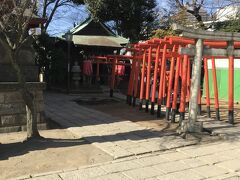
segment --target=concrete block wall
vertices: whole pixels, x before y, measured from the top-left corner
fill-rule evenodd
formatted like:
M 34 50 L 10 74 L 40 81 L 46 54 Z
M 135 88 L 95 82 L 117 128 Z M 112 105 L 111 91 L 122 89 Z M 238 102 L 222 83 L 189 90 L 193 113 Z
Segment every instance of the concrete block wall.
M 5 83 L 0 83 L 0 133 L 14 132 L 21 131 L 25 131 L 26 129 L 26 108 L 23 100 L 20 93 L 19 92 L 19 87 L 17 83 L 11 83 L 3 82 Z M 41 83 L 28 83 L 28 86 L 30 89 L 35 95 L 37 103 L 37 117 L 38 115 L 37 121 L 39 129 L 46 129 L 47 125 L 46 126 L 46 121 L 44 117 L 44 112 L 43 91 L 44 87 L 45 89 L 45 84 Z

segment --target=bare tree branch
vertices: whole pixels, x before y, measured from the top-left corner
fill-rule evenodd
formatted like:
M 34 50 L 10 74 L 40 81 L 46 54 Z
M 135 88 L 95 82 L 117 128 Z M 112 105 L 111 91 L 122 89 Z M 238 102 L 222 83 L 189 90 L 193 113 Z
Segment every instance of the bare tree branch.
M 62 7 L 73 7 L 78 6 L 73 3 L 74 0 L 42 0 L 43 2 L 42 13 L 42 17 L 47 19 L 47 21 L 44 26 L 41 27 L 41 29 L 42 33 L 46 33 L 47 30 L 49 26 L 52 22 L 58 10 Z
M 181 3 L 180 0 L 175 0 L 176 4 L 181 8 L 184 8 L 185 9 L 183 2 L 183 0 L 181 0 Z

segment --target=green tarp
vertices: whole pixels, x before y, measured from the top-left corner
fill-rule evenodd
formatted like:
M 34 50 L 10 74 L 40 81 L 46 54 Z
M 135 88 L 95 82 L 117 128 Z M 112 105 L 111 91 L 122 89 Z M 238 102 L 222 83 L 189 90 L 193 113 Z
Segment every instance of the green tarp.
M 218 90 L 219 100 L 224 100 L 228 101 L 228 69 L 220 68 L 222 69 L 217 69 L 217 78 Z M 234 74 L 234 98 L 235 102 L 239 102 L 240 100 L 240 69 L 236 69 L 235 67 Z M 209 79 L 210 97 L 213 98 L 214 98 L 214 87 L 212 75 L 212 69 L 209 69 Z M 204 82 L 204 94 L 202 95 L 206 96 L 205 84 L 205 80 Z

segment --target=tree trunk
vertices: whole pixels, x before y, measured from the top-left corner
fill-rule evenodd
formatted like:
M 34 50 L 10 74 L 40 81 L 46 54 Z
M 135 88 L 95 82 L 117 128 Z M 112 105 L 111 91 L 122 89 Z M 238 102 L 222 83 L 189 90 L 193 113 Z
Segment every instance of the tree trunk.
M 192 13 L 192 16 L 193 14 L 199 24 L 199 28 L 203 29 L 204 31 L 206 28 L 206 27 L 203 22 L 202 17 L 199 13 L 199 11 L 195 12 L 197 13 Z
M 40 137 L 37 127 L 37 117 L 36 106 L 35 102 L 34 97 L 32 98 L 28 98 L 31 97 L 30 92 L 28 92 L 29 94 L 28 96 L 26 93 L 22 93 L 22 96 L 25 102 L 26 106 L 26 110 L 27 124 L 27 139 L 31 139 L 33 138 Z
M 26 106 L 27 127 L 27 140 L 29 139 L 36 138 L 40 137 L 37 127 L 37 114 L 35 100 L 34 94 L 29 91 L 27 86 L 26 84 L 25 77 L 21 69 L 19 64 L 17 62 L 17 57 L 18 53 L 15 54 L 14 51 L 10 52 L 10 60 L 13 67 L 16 73 L 20 89 L 21 90 L 19 90 Z

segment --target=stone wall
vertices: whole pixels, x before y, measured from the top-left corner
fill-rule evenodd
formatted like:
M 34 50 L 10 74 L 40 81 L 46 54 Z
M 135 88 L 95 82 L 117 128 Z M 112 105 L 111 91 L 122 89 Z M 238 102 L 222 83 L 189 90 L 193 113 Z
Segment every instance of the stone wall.
M 0 62 L 0 82 L 17 82 L 16 72 L 15 71 L 12 67 L 11 65 L 7 64 L 1 64 Z M 25 77 L 25 80 L 28 82 L 37 82 L 38 80 L 38 75 L 39 75 L 38 71 L 38 67 L 34 65 L 26 65 L 22 67 L 21 67 Z
M 19 87 L 17 83 L 12 82 L 0 82 L 0 133 L 23 131 L 27 130 L 26 129 L 26 110 L 25 105 L 21 96 L 19 92 Z M 43 83 L 33 82 L 35 83 L 27 83 L 29 90 L 30 90 L 36 95 L 37 105 L 38 118 L 37 120 L 39 129 L 46 129 L 46 121 L 44 117 L 44 110 L 43 91 L 44 87 L 45 89 L 45 84 Z

